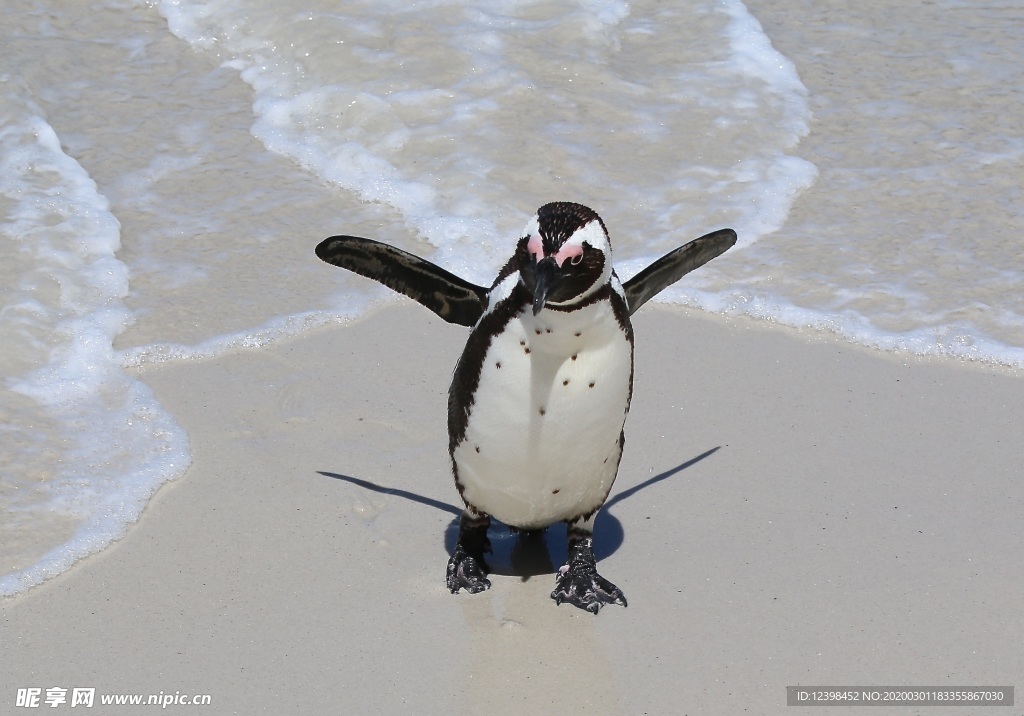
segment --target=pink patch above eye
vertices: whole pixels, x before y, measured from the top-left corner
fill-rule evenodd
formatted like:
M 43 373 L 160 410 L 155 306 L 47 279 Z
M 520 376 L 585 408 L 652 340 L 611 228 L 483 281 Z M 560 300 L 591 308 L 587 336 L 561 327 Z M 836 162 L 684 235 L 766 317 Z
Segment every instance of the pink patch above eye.
M 563 266 L 567 260 L 573 265 L 577 265 L 582 261 L 584 250 L 582 246 L 578 245 L 564 245 L 553 257 L 559 267 Z M 527 251 L 538 261 L 544 259 L 545 255 L 542 238 L 537 234 L 534 234 L 529 237 L 527 244 Z
M 537 261 L 539 261 L 544 258 L 543 246 L 541 238 L 538 234 L 534 234 L 529 237 L 527 248 L 531 255 L 533 255 Z
M 554 257 L 557 264 L 561 267 L 567 259 L 570 260 L 572 265 L 578 265 L 582 260 L 584 251 L 582 246 L 578 245 L 564 245 Z

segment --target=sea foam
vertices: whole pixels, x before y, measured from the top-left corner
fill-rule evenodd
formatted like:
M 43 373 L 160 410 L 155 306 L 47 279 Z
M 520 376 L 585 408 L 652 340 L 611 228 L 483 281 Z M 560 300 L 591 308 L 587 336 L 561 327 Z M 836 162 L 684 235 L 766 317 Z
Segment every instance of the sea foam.
M 412 233 L 436 247 L 429 257 L 484 283 L 502 263 L 508 240 L 533 208 L 515 196 L 514 186 L 533 168 L 551 176 L 550 191 L 609 207 L 606 221 L 630 209 L 653 211 L 643 220 L 656 235 L 645 244 L 620 244 L 628 270 L 638 267 L 720 217 L 728 217 L 746 246 L 781 227 L 793 199 L 815 180 L 815 167 L 789 152 L 809 129 L 805 91 L 792 64 L 776 51 L 740 0 L 696 3 L 691 14 L 647 6 L 635 17 L 626 3 L 589 0 L 563 10 L 547 3 L 438 3 L 412 8 L 400 3 L 380 5 L 369 23 L 362 5 L 344 9 L 312 2 L 305 12 L 283 20 L 275 3 L 211 4 L 166 0 L 158 5 L 172 32 L 236 69 L 253 90 L 254 134 L 269 150 L 286 155 L 341 189 L 397 210 Z M 704 42 L 665 47 L 654 76 L 631 63 L 634 47 L 652 42 L 651 36 L 685 37 L 694 15 L 728 42 L 721 48 L 713 35 Z M 761 128 L 755 140 L 728 151 L 730 137 L 754 120 Z M 501 128 L 514 117 L 509 136 L 526 132 L 535 142 L 529 150 L 503 140 Z M 595 146 L 588 116 L 596 114 L 608 141 Z M 614 197 L 601 197 L 601 187 L 614 188 Z M 714 155 L 700 153 L 708 145 L 722 149 Z
M 128 525 L 137 520 L 148 499 L 160 484 L 181 474 L 189 462 L 187 436 L 160 406 L 146 386 L 124 372 L 121 355 L 112 348 L 113 339 L 133 320 L 123 301 L 129 290 L 128 268 L 115 256 L 120 246 L 120 226 L 86 170 L 63 151 L 58 137 L 37 106 L 10 80 L 4 87 L 5 121 L 0 129 L 0 193 L 9 203 L 6 222 L 0 228 L 21 270 L 5 290 L 1 319 L 7 340 L 0 359 L 4 363 L 10 420 L 25 421 L 20 428 L 35 434 L 35 440 L 19 441 L 13 431 L 4 432 L 6 469 L 3 484 L 6 511 L 17 514 L 16 526 L 32 520 L 49 525 L 67 538 L 57 546 L 17 539 L 17 534 L 5 535 L 5 573 L 0 579 L 0 594 L 11 594 L 38 583 L 123 536 Z

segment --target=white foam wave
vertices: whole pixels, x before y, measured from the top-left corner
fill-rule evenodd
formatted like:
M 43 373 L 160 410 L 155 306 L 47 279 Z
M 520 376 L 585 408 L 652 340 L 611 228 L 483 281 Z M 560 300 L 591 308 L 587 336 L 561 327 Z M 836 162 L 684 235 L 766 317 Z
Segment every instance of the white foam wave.
M 0 195 L 10 202 L 7 221 L 0 228 L 9 248 L 25 266 L 15 285 L 5 288 L 0 316 L 11 339 L 0 357 L 6 365 L 6 389 L 29 400 L 21 414 L 15 408 L 9 419 L 17 420 L 28 414 L 47 423 L 24 429 L 49 432 L 61 450 L 48 461 L 45 453 L 24 457 L 36 463 L 43 477 L 8 475 L 9 486 L 24 499 L 12 501 L 8 509 L 37 514 L 45 522 L 47 515 L 58 515 L 72 527 L 69 539 L 49 546 L 42 555 L 0 577 L 0 595 L 14 594 L 69 568 L 76 561 L 121 537 L 159 485 L 183 473 L 189 459 L 186 435 L 143 384 L 126 374 L 111 342 L 133 319 L 122 301 L 128 292 L 128 270 L 115 254 L 120 246 L 120 226 L 86 170 L 62 150 L 60 140 L 39 109 L 10 83 L 4 89 L 5 114 L 0 131 Z M 6 459 L 18 459 L 19 445 Z
M 434 3 L 411 10 L 401 4 L 375 9 L 376 22 L 366 22 L 366 8 L 337 9 L 312 3 L 308 13 L 285 24 L 274 18 L 273 3 L 247 3 L 244 13 L 236 2 L 201 3 L 165 0 L 158 5 L 172 32 L 201 50 L 215 53 L 253 88 L 254 134 L 268 149 L 290 157 L 326 180 L 367 200 L 394 207 L 414 233 L 438 249 L 432 257 L 475 281 L 486 282 L 503 259 L 502 247 L 530 211 L 515 199 L 515 175 L 506 183 L 498 174 L 528 172 L 531 164 L 552 162 L 550 170 L 566 174 L 561 183 L 579 195 L 614 184 L 620 204 L 663 208 L 656 227 L 663 236 L 626 252 L 651 259 L 675 241 L 677 232 L 695 229 L 709 192 L 719 215 L 730 217 L 746 246 L 781 227 L 795 197 L 815 180 L 814 165 L 786 153 L 806 134 L 809 117 L 804 89 L 792 64 L 773 49 L 762 29 L 739 0 L 710 3 L 701 12 L 722 17 L 715 28 L 729 39 L 724 56 L 682 56 L 655 76 L 635 77 L 622 43 L 643 34 L 685 32 L 687 16 L 646 5 L 641 12 L 623 2 L 589 0 L 542 21 L 513 16 L 508 10 L 544 5 L 524 1 L 504 10 L 483 4 Z M 765 127 L 760 144 L 744 155 L 694 158 L 703 131 L 711 143 L 752 117 Z M 540 153 L 530 157 L 504 144 L 496 131 L 512 116 L 532 128 Z M 598 151 L 587 138 L 595 131 L 578 117 L 592 104 L 617 140 Z M 451 69 L 439 85 L 439 54 Z M 540 102 L 546 109 L 540 114 L 530 109 Z M 666 140 L 678 148 L 666 152 Z
M 215 357 L 233 350 L 255 350 L 332 323 L 347 323 L 361 314 L 360 303 L 354 301 L 351 308 L 337 311 L 318 311 L 274 318 L 255 328 L 236 333 L 218 336 L 195 345 L 188 345 L 176 343 L 158 343 L 132 348 L 122 353 L 121 361 L 124 366 L 138 368 L 167 362 L 187 360 L 201 360 Z

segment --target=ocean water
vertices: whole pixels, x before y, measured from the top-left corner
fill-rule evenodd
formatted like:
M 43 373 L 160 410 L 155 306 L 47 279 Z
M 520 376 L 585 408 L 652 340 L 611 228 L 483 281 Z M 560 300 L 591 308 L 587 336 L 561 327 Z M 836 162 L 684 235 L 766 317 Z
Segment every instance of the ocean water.
M 0 595 L 21 592 L 122 537 L 160 485 L 181 475 L 189 464 L 188 436 L 139 379 L 151 365 L 250 349 L 357 315 L 391 297 L 385 290 L 320 264 L 311 250 L 327 234 L 352 233 L 397 243 L 479 283 L 489 283 L 533 209 L 551 200 L 574 200 L 595 207 L 610 228 L 619 275 L 626 278 L 687 239 L 727 225 L 739 231 L 738 247 L 656 299 L 836 334 L 868 346 L 1024 367 L 1023 135 L 1019 114 L 1023 28 L 1005 3 L 939 1 L 925 18 L 893 8 L 870 26 L 835 13 L 794 17 L 793 23 L 815 22 L 829 42 L 813 48 L 844 91 L 812 93 L 755 15 L 741 0 L 696 0 L 683 4 L 608 0 L 534 1 L 122 0 L 13 0 L 0 22 L 0 234 L 4 243 L 1 287 Z M 841 128 L 840 140 L 820 141 L 814 127 Z M 845 55 L 857 57 L 857 68 L 841 66 Z

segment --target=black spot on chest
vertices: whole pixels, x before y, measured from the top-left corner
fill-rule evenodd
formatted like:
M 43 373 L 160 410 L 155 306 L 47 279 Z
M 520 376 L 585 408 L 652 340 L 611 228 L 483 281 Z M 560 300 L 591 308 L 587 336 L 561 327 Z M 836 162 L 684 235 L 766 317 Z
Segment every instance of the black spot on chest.
M 470 335 L 455 369 L 449 392 L 448 411 L 449 445 L 450 454 L 454 454 L 455 449 L 465 438 L 468 420 L 473 408 L 474 396 L 478 388 L 485 359 L 494 337 L 508 328 L 511 321 L 533 303 L 529 293 L 522 284 L 517 284 L 507 298 L 499 303 L 490 313 L 485 314 Z M 603 299 L 609 302 L 616 320 L 627 341 L 632 345 L 633 335 L 628 312 L 624 299 L 612 290 L 611 285 L 606 285 L 578 304 L 568 307 L 548 306 L 546 310 L 566 313 L 584 308 Z M 522 339 L 519 343 L 525 355 L 531 354 L 531 349 L 526 340 Z M 502 361 L 495 361 L 494 366 L 499 370 L 502 366 Z M 578 352 L 569 356 L 573 362 L 578 359 Z M 561 385 L 568 386 L 570 381 L 566 378 Z M 629 387 L 630 396 L 632 391 L 632 375 Z M 594 381 L 588 381 L 589 387 L 594 388 Z
M 506 329 L 511 320 L 531 301 L 521 285 L 517 285 L 506 299 L 498 303 L 491 312 L 484 315 L 469 336 L 465 347 L 455 369 L 449 391 L 448 410 L 449 451 L 452 455 L 455 449 L 465 438 L 466 428 L 486 356 L 494 337 Z M 530 351 L 524 339 L 520 344 L 528 355 Z M 495 367 L 501 369 L 501 361 L 496 361 Z

